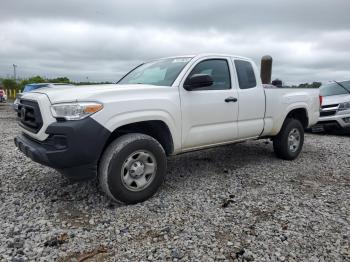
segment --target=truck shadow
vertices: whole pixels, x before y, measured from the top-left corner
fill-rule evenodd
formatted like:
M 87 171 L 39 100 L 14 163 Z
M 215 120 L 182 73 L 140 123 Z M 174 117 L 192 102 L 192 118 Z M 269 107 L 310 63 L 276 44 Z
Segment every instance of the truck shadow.
M 339 136 L 350 137 L 350 129 L 347 129 L 343 130 L 334 130 L 318 132 L 317 132 L 308 131 L 306 132 L 314 135 L 325 136 L 323 135 Z
M 244 168 L 248 166 L 257 168 L 267 161 L 271 162 L 276 161 L 282 161 L 275 157 L 272 148 L 272 144 L 267 144 L 262 141 L 250 141 L 247 142 L 224 146 L 174 156 L 168 158 L 168 166 L 165 186 L 160 187 L 159 194 L 169 194 L 168 189 L 181 187 L 183 183 L 191 182 L 196 183 L 201 181 L 206 178 L 217 176 L 226 175 L 240 169 Z M 71 204 L 73 200 L 81 203 L 85 201 L 92 202 L 108 201 L 99 188 L 96 180 L 75 182 L 69 180 L 62 176 L 56 178 L 60 181 L 54 191 L 47 192 L 51 203 L 67 202 Z M 53 186 L 50 181 L 45 181 Z
M 192 180 L 196 177 L 202 178 L 214 174 L 222 174 L 229 173 L 235 170 L 241 169 L 247 166 L 255 166 L 258 168 L 262 163 L 266 163 L 266 161 L 281 161 L 275 157 L 272 147 L 272 143 L 267 143 L 261 140 L 262 141 L 251 141 L 213 148 L 184 154 L 168 158 L 168 172 L 167 179 L 174 181 L 168 183 L 173 183 L 179 179 L 185 179 L 190 176 Z
M 208 149 L 184 154 L 168 158 L 168 168 L 165 182 L 155 195 L 145 202 L 129 206 L 112 202 L 103 193 L 99 188 L 96 180 L 83 182 L 71 182 L 51 169 L 45 168 L 47 174 L 40 178 L 40 183 L 29 183 L 26 192 L 30 186 L 35 191 L 43 191 L 45 197 L 34 195 L 38 202 L 45 202 L 46 209 L 50 210 L 48 217 L 51 221 L 56 221 L 57 226 L 69 225 L 81 228 L 95 228 L 91 221 L 92 217 L 98 221 L 105 221 L 100 215 L 106 213 L 114 217 L 128 216 L 133 212 L 149 212 L 150 215 L 160 213 L 165 209 L 171 207 L 173 202 L 182 201 L 200 206 L 201 195 L 210 195 L 215 204 L 220 206 L 222 201 L 221 194 L 225 195 L 235 192 L 245 191 L 256 193 L 267 185 L 268 178 L 274 173 L 277 166 L 292 167 L 296 170 L 303 158 L 293 161 L 284 161 L 276 157 L 273 152 L 272 143 L 267 143 L 262 140 L 258 140 Z M 317 155 L 317 149 L 309 143 L 302 154 Z M 278 174 L 284 179 L 283 170 Z

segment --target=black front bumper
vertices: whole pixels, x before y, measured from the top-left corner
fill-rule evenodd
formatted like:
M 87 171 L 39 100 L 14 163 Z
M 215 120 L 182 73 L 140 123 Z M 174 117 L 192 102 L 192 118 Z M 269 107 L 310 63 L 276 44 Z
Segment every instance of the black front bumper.
M 39 143 L 35 142 L 32 140 L 23 135 L 20 135 L 14 138 L 14 140 L 16 147 L 28 157 L 34 161 L 44 165 L 50 165 L 50 163 L 47 157 L 47 150 Z
M 15 144 L 19 149 L 23 153 L 34 161 L 39 163 L 56 169 L 67 176 L 76 179 L 86 179 L 95 177 L 97 173 L 97 165 L 105 145 L 110 135 L 110 131 L 105 128 L 93 119 L 89 117 L 85 119 L 77 121 L 67 121 L 54 123 L 48 126 L 46 133 L 50 136 L 44 141 L 38 141 L 24 134 L 17 136 L 14 140 Z

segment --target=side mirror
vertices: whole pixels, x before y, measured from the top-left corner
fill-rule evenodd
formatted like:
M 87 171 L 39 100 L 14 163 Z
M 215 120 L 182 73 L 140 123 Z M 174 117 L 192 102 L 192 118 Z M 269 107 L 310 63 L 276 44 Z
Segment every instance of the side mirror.
M 211 76 L 206 74 L 195 74 L 188 78 L 187 78 L 184 84 L 184 88 L 189 91 L 203 87 L 211 86 L 213 84 L 213 80 Z

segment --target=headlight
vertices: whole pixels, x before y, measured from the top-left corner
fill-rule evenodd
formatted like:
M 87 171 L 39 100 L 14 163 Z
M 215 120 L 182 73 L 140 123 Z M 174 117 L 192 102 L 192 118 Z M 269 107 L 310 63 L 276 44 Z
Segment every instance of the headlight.
M 53 117 L 58 118 L 63 118 L 67 120 L 79 120 L 87 117 L 99 111 L 103 108 L 103 105 L 99 103 L 93 102 L 78 102 L 74 103 L 67 103 L 55 104 L 51 106 L 51 110 Z
M 350 109 L 350 101 L 348 102 L 340 103 L 338 110 L 341 111 Z

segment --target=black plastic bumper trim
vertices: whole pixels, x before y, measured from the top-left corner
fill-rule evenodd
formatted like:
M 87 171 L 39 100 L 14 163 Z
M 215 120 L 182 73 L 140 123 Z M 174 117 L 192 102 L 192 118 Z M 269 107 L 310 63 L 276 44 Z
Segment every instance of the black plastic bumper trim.
M 47 157 L 46 150 L 42 147 L 38 146 L 36 142 L 33 141 L 22 135 L 20 135 L 16 137 L 15 136 L 14 140 L 16 147 L 28 157 L 34 161 L 45 165 L 49 165 L 49 162 Z
M 19 149 L 23 153 L 34 161 L 39 163 L 56 169 L 70 177 L 80 179 L 84 177 L 89 178 L 97 174 L 97 164 L 104 148 L 106 142 L 110 135 L 110 131 L 94 120 L 89 117 L 82 120 L 74 121 L 57 122 L 48 126 L 46 133 L 50 136 L 44 141 L 37 141 L 23 134 L 18 136 L 14 139 L 15 144 Z

